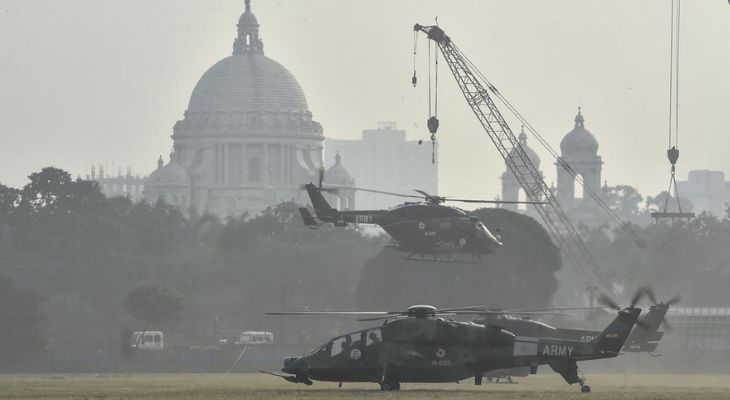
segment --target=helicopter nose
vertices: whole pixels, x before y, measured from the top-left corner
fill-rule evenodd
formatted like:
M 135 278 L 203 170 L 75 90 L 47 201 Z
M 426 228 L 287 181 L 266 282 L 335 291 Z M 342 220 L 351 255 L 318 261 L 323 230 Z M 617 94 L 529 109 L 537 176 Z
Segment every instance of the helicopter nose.
M 299 358 L 297 357 L 286 357 L 284 361 L 284 366 L 289 366 L 295 361 Z
M 283 372 L 290 373 L 296 373 L 296 368 L 297 370 L 295 363 L 299 358 L 300 357 L 286 357 L 284 360 L 284 366 L 282 369 Z

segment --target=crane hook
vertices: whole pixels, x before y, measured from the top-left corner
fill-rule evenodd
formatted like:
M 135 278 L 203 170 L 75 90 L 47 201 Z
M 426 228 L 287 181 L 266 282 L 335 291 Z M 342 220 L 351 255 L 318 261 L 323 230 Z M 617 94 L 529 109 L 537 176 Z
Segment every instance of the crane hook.
M 428 128 L 431 134 L 433 135 L 437 132 L 439 125 L 439 121 L 437 117 L 436 116 L 432 116 L 428 119 L 427 124 Z

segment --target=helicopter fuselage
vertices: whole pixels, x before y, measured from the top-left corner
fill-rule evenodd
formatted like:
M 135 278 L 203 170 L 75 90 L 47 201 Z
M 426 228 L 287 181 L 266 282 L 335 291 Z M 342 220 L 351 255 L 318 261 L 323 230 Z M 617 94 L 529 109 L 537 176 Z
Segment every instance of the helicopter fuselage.
M 587 342 L 557 338 L 518 336 L 497 326 L 455 321 L 438 318 L 411 318 L 395 320 L 380 327 L 363 330 L 335 338 L 302 357 L 286 359 L 282 371 L 293 375 L 289 381 L 310 383 L 314 380 L 341 382 L 455 382 L 474 376 L 478 385 L 483 375 L 492 370 L 525 366 L 534 371 L 538 365 L 548 364 L 571 384 L 579 382 L 576 361 L 615 357 L 639 314 L 639 308 L 619 311 L 619 317 L 593 341 Z
M 478 218 L 471 217 L 463 210 L 434 203 L 406 203 L 387 210 L 337 210 L 330 207 L 318 187 L 309 183 L 305 187 L 309 194 L 316 216 L 312 216 L 306 208 L 301 208 L 300 212 L 306 225 L 316 227 L 320 223 L 332 223 L 336 226 L 345 226 L 349 224 L 374 224 L 383 228 L 397 243 L 399 248 L 415 254 L 468 253 L 479 256 L 492 253 L 501 243 Z

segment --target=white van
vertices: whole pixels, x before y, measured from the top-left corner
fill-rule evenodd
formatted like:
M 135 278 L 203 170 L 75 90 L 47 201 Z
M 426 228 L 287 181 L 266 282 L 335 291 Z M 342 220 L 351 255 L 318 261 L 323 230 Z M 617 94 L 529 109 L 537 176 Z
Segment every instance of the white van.
M 254 345 L 269 344 L 273 343 L 274 338 L 272 332 L 254 331 L 242 331 L 239 340 L 235 343 L 238 345 Z
M 142 350 L 164 350 L 164 337 L 163 332 L 159 331 L 136 331 L 138 332 L 133 332 L 130 338 L 130 347 Z

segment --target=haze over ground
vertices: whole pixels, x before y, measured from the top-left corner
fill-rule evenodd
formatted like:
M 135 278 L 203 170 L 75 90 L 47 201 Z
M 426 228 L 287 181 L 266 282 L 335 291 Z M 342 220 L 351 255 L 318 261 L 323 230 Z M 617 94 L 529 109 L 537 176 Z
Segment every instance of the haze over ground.
M 587 128 L 598 138 L 604 164 L 603 177 L 611 184 L 631 184 L 647 196 L 665 190 L 668 178 L 667 145 L 670 1 L 609 2 L 605 1 L 378 1 L 350 0 L 268 1 L 254 0 L 251 7 L 259 19 L 266 54 L 288 68 L 302 85 L 315 118 L 323 124 L 327 137 L 356 138 L 379 120 L 395 120 L 413 138 L 426 138 L 426 41 L 420 37 L 419 74 L 422 83 L 416 90 L 411 87 L 413 23 L 431 24 L 435 16 L 454 41 L 555 147 L 572 126 L 577 106 L 582 104 Z M 20 187 L 28 174 L 50 164 L 82 175 L 86 164 L 108 161 L 112 174 L 129 164 L 136 173 L 147 174 L 154 168 L 158 155 L 170 152 L 172 125 L 182 117 L 194 85 L 209 66 L 230 54 L 237 19 L 244 7 L 241 0 L 180 2 L 171 0 L 145 1 L 42 1 L 0 0 L 0 156 L 3 161 L 0 183 Z M 689 169 L 730 170 L 726 149 L 730 143 L 730 75 L 730 8 L 725 0 L 682 2 L 681 117 L 679 177 L 684 180 Z M 470 112 L 442 62 L 439 106 L 441 159 L 439 183 L 442 194 L 491 198 L 498 194 L 503 163 Z M 545 152 L 536 148 L 543 160 L 543 170 L 549 182 L 554 181 L 555 169 Z

